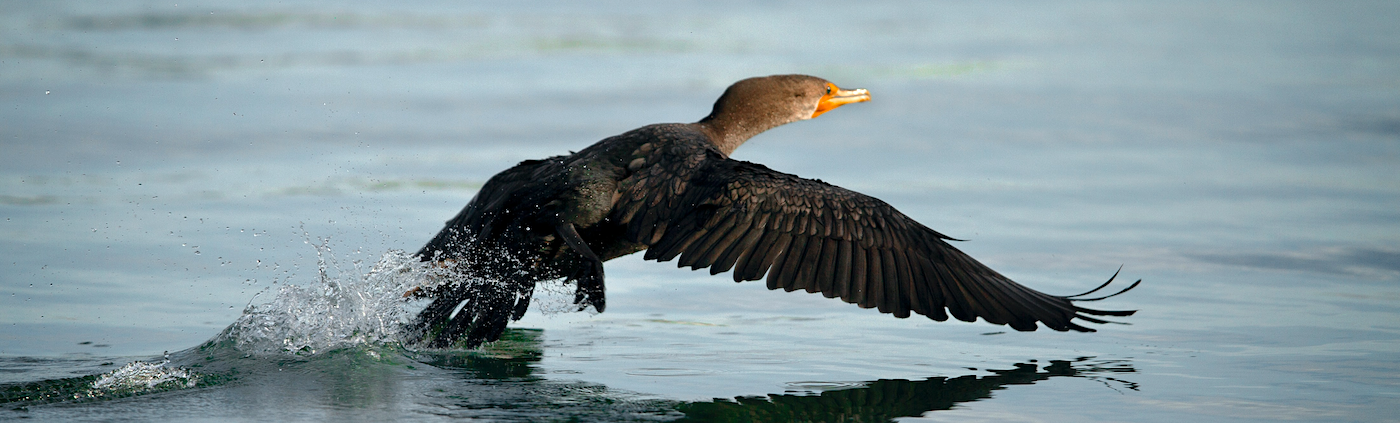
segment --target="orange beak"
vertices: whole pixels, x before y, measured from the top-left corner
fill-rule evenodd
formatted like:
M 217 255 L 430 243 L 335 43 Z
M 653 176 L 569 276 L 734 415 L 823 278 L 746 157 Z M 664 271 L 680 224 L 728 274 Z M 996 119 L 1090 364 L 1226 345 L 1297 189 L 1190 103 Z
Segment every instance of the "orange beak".
M 819 101 L 816 109 L 811 117 L 814 118 L 826 112 L 846 104 L 870 101 L 870 95 L 866 89 L 859 89 L 845 90 L 838 87 L 833 84 L 828 83 L 828 92 Z

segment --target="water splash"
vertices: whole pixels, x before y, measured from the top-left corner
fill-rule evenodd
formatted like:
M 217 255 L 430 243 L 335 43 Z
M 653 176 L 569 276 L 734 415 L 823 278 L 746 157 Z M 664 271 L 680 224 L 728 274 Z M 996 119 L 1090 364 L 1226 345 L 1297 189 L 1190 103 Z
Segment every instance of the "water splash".
M 418 335 L 412 324 L 431 300 L 431 296 L 407 295 L 416 292 L 435 292 L 445 287 L 504 283 L 505 278 L 494 278 L 476 271 L 464 271 L 463 266 L 489 268 L 478 263 L 426 262 L 401 250 L 388 251 L 366 272 L 362 271 L 359 260 L 352 261 L 353 269 L 344 269 L 333 252 L 328 237 L 313 243 L 310 235 L 304 232 L 306 243 L 315 248 L 317 261 L 317 279 L 308 285 L 283 284 L 270 302 L 248 305 L 237 320 L 205 346 L 229 346 L 243 353 L 260 356 L 296 355 L 305 356 L 352 347 L 412 346 Z M 557 280 L 537 284 L 532 303 L 540 313 L 549 314 L 578 311 L 573 302 L 574 285 Z M 503 253 L 486 255 L 490 257 L 508 257 Z
M 138 361 L 130 363 L 120 368 L 101 375 L 93 382 L 87 396 L 93 398 L 108 396 L 122 396 L 174 389 L 191 388 L 198 386 L 201 380 L 201 375 L 179 367 L 165 367 L 170 363 L 168 359 L 159 363 L 150 363 Z
M 158 362 L 135 361 L 109 372 L 78 377 L 45 380 L 0 386 L 0 404 L 18 409 L 29 405 L 68 402 L 80 402 L 115 399 L 174 390 L 186 389 L 216 385 L 227 380 L 228 376 L 203 374 L 172 364 L 168 355 Z
M 309 286 L 283 285 L 272 300 L 264 304 L 249 304 L 238 319 L 209 343 L 230 345 L 243 353 L 258 355 L 310 355 L 321 352 L 366 345 L 399 344 L 405 339 L 405 327 L 422 307 L 421 302 L 406 300 L 403 294 L 412 288 L 440 283 L 434 269 L 401 250 L 388 251 L 367 273 L 358 274 L 358 261 L 354 272 L 342 270 L 331 252 L 328 241 L 324 240 L 316 246 L 318 262 L 318 280 Z

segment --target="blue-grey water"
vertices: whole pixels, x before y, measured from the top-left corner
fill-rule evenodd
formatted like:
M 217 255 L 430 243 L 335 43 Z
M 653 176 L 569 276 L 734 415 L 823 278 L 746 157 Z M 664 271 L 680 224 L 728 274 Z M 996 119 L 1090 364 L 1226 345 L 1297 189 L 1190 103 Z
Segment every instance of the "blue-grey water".
M 272 420 L 766 421 L 1400 421 L 1400 24 L 1396 2 L 693 2 L 689 3 L 192 1 L 157 2 L 0 2 L 0 387 L 0 421 Z M 629 257 L 608 263 L 608 312 L 569 313 L 569 292 L 552 286 L 505 340 L 478 351 L 420 351 L 401 349 L 396 327 L 416 306 L 395 299 L 417 271 L 405 256 L 430 238 L 491 175 L 523 159 L 560 154 L 643 124 L 697 120 L 727 84 L 746 76 L 803 72 L 871 91 L 874 99 L 763 134 L 738 150 L 735 157 L 868 193 L 962 242 L 957 246 L 1026 285 L 1060 295 L 1089 289 L 1116 271 L 1144 285 L 1102 306 L 1142 311 L 1097 333 L 1017 332 L 984 323 L 899 319 L 810 294 L 786 293 Z

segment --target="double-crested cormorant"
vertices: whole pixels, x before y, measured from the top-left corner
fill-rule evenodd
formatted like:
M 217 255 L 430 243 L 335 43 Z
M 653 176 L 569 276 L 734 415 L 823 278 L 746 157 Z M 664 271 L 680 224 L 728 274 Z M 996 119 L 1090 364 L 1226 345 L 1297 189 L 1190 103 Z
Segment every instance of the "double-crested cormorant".
M 707 116 L 696 123 L 651 124 L 601 141 L 573 154 L 525 161 L 492 177 L 456 217 L 416 254 L 422 259 L 473 277 L 409 293 L 434 297 L 413 328 L 419 342 L 436 347 L 460 345 L 470 348 L 499 338 L 508 321 L 522 318 L 537 282 L 562 278 L 576 284 L 575 305 L 604 311 L 604 261 L 646 249 L 646 260 L 668 261 L 679 257 L 679 267 L 710 268 L 711 275 L 732 270 L 734 281 L 758 280 L 767 275 L 767 288 L 815 292 L 903 318 L 914 312 L 942 322 L 950 316 L 967 322 L 982 319 L 1023 331 L 1035 330 L 1038 322 L 1054 330 L 1094 331 L 1070 320 L 1106 323 L 1092 316 L 1129 316 L 1135 311 L 1105 311 L 1078 307 L 1075 302 L 1102 299 L 1073 296 L 1052 296 L 1015 283 L 945 242 L 952 239 L 909 218 L 881 200 L 815 180 L 775 171 L 761 165 L 729 158 L 732 151 L 753 136 L 783 124 L 813 118 L 842 105 L 870 100 L 865 89 L 844 90 L 821 78 L 802 75 L 777 75 L 742 80 L 727 88 Z

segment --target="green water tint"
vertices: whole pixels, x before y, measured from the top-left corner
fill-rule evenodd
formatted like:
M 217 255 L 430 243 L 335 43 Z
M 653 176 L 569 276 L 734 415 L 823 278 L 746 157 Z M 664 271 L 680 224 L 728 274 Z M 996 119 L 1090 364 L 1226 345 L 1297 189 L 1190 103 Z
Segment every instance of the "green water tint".
M 137 361 L 110 372 L 101 374 L 14 384 L 0 387 L 0 404 L 14 408 L 22 408 L 30 405 L 69 402 L 82 402 L 108 400 L 177 390 L 200 388 L 218 385 L 230 380 L 228 376 L 203 374 L 178 367 L 168 366 L 168 360 L 156 363 Z
M 474 377 L 482 379 L 503 379 L 544 380 L 534 374 L 534 364 L 540 361 L 543 355 L 541 346 L 543 330 L 529 329 L 507 328 L 499 341 L 486 344 L 475 350 L 449 350 L 426 352 L 407 351 L 409 356 L 422 363 L 443 368 L 452 368 L 468 370 Z
M 1137 372 L 1129 362 L 1083 358 L 1019 363 L 1008 369 L 984 369 L 985 375 L 843 383 L 801 382 L 804 391 L 701 402 L 684 402 L 655 398 L 587 382 L 550 380 L 537 373 L 544 354 L 544 330 L 508 328 L 501 340 L 474 350 L 407 350 L 396 344 L 361 345 L 305 355 L 256 356 L 239 350 L 234 342 L 217 338 L 197 347 L 175 353 L 158 362 L 137 361 L 105 374 L 21 383 L 0 387 L 0 404 L 14 411 L 26 411 L 29 407 L 60 403 L 85 403 L 152 394 L 183 395 L 175 391 L 199 392 L 220 389 L 257 391 L 265 387 L 301 383 L 297 389 L 328 392 L 332 406 L 350 409 L 371 406 L 388 396 L 409 395 L 455 416 L 511 420 L 648 421 L 664 420 L 738 422 L 759 421 L 884 421 L 952 408 L 957 404 L 991 398 L 996 390 L 1062 377 L 1093 379 L 1120 390 L 1137 390 L 1136 384 L 1117 377 Z M 434 388 L 422 390 L 406 389 L 402 383 L 425 380 Z

